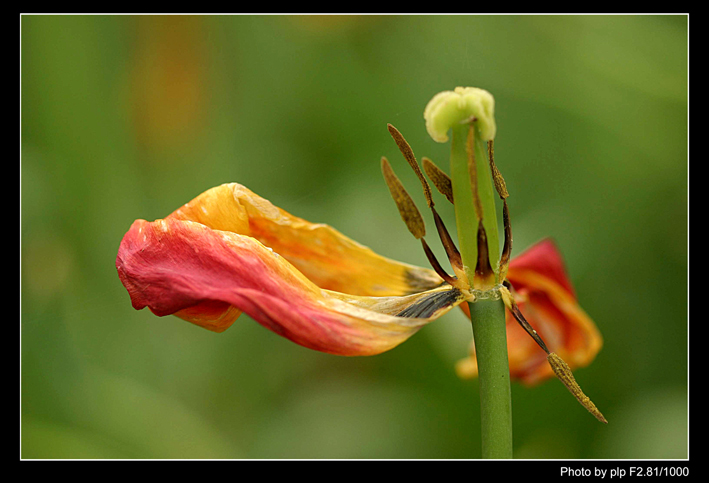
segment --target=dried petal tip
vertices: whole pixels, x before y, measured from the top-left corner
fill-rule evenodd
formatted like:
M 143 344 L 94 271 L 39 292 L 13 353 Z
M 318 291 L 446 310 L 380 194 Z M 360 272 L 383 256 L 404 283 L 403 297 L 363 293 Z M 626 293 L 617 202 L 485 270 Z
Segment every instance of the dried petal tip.
M 576 381 L 569 366 L 555 353 L 550 352 L 547 359 L 554 372 L 559 379 L 582 405 L 593 415 L 600 421 L 607 424 L 607 420 L 596 407 L 594 403 L 585 395 Z
M 429 135 L 437 142 L 448 142 L 448 130 L 457 123 L 473 118 L 480 132 L 482 140 L 487 141 L 492 140 L 496 133 L 496 126 L 494 118 L 494 98 L 487 90 L 471 87 L 456 87 L 454 91 L 444 91 L 434 96 L 427 105 L 424 112 L 424 117 Z

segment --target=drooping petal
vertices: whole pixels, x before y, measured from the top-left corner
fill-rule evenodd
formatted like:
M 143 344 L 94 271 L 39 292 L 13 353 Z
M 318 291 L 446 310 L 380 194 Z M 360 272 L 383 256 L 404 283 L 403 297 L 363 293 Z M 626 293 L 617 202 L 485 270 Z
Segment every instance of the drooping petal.
M 242 311 L 272 331 L 308 348 L 339 355 L 372 355 L 391 349 L 411 336 L 419 329 L 460 303 L 464 297 L 458 290 L 446 284 L 421 292 L 402 296 L 375 297 L 340 293 L 320 288 L 280 254 L 253 237 L 211 228 L 198 222 L 181 220 L 175 216 L 153 222 L 135 221 L 121 243 L 116 263 L 120 278 L 130 295 L 134 309 L 148 308 L 158 316 L 175 314 L 210 329 L 220 331 L 228 327 Z M 364 247 L 352 245 L 351 250 L 364 251 Z
M 254 237 L 289 261 L 311 281 L 321 288 L 357 295 L 374 296 L 392 296 L 416 293 L 441 285 L 442 281 L 433 270 L 413 266 L 385 258 L 345 236 L 328 225 L 311 223 L 286 212 L 237 183 L 229 183 L 207 190 L 171 214 L 166 218 L 194 221 L 213 229 Z M 179 311 L 173 314 L 183 319 L 214 331 L 221 332 L 230 326 L 242 312 L 236 308 L 223 302 L 208 301 Z
M 531 247 L 513 259 L 510 265 L 510 269 L 514 272 L 509 276 L 510 280 L 516 279 L 519 285 L 519 277 L 521 273 L 533 273 L 544 277 L 554 282 L 569 293 L 575 299 L 575 292 L 567 274 L 563 258 L 555 243 L 550 239 L 544 239 Z
M 411 294 L 436 287 L 443 282 L 433 270 L 413 266 L 383 257 L 353 240 L 326 224 L 312 223 L 292 215 L 255 194 L 240 184 L 230 183 L 210 189 L 171 214 L 167 218 L 195 221 L 213 229 L 231 232 L 252 237 L 271 249 L 287 260 L 312 282 L 321 288 L 354 295 L 377 296 L 390 296 Z
M 579 305 L 565 269 L 561 255 L 552 240 L 543 240 L 511 261 L 507 277 L 514 289 L 515 300 L 524 316 L 545 342 L 549 350 L 556 353 L 567 362 L 572 369 L 588 365 L 595 357 L 602 345 L 602 338 L 595 324 Z M 511 313 L 507 310 L 506 317 L 508 352 L 511 376 L 527 384 L 534 384 L 554 375 L 546 359 L 547 355 L 519 325 Z M 477 377 L 477 365 L 474 355 L 474 345 L 471 343 L 471 356 L 458 362 L 457 371 L 462 378 Z

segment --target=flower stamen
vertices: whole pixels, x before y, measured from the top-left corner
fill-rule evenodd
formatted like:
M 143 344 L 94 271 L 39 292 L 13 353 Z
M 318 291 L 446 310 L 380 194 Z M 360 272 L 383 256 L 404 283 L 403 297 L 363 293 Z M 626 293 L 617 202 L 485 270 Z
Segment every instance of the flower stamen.
M 442 267 L 426 242 L 424 238 L 421 238 L 421 243 L 427 258 L 429 262 L 434 270 L 442 279 L 448 283 L 453 286 L 458 286 L 458 279 L 449 275 Z
M 585 408 L 601 422 L 607 423 L 606 419 L 591 400 L 585 395 L 576 381 L 570 368 L 566 362 L 554 352 L 550 352 L 544 342 L 536 331 L 526 320 L 513 298 L 511 292 L 512 286 L 506 279 L 499 291 L 505 304 L 520 325 L 537 343 L 547 355 L 547 360 L 556 376 L 566 387 L 582 406 Z
M 482 220 L 479 220 L 478 226 L 477 239 L 478 254 L 475 272 L 473 286 L 476 289 L 485 290 L 489 289 L 495 285 L 495 274 L 490 264 L 487 237 Z
M 508 206 L 506 201 L 503 197 L 503 213 L 504 235 L 504 241 L 502 253 L 500 259 L 498 277 L 498 283 L 506 279 L 511 257 L 512 243 L 512 233 Z
M 509 195 L 507 190 L 505 181 L 500 172 L 496 166 L 494 162 L 494 155 L 493 140 L 489 140 L 487 144 L 488 148 L 488 157 L 494 184 L 499 195 L 502 200 L 506 199 Z
M 420 168 L 412 149 L 401 133 L 392 124 L 387 124 L 388 131 L 396 143 L 404 157 L 415 173 L 422 185 L 427 204 L 432 212 L 438 234 L 450 263 L 456 275 L 454 279 L 460 287 L 468 287 L 468 281 L 463 264 L 461 255 L 441 218 L 435 209 L 430 187 Z M 450 197 L 452 200 L 452 188 L 450 188 L 450 179 L 448 178 Z M 426 254 L 430 261 L 429 255 L 430 249 Z M 447 178 L 444 172 L 440 173 Z M 434 266 L 434 270 L 438 270 Z
M 382 156 L 381 161 L 382 171 L 385 181 L 398 208 L 402 219 L 413 236 L 417 239 L 422 239 L 426 233 L 424 221 L 417 207 L 399 179 L 393 171 L 390 164 L 386 158 Z
M 429 207 L 433 208 L 434 204 L 431 193 L 431 189 L 422 173 L 418 163 L 410 146 L 401 133 L 391 124 L 387 124 L 387 127 L 391 135 L 405 158 L 421 182 L 426 200 Z
M 436 210 L 432 208 L 434 219 L 438 233 L 452 267 L 458 278 L 465 280 L 467 280 L 461 255 L 445 225 Z
M 607 424 L 608 422 L 592 401 L 585 395 L 576 381 L 570 368 L 563 359 L 553 352 L 548 355 L 547 359 L 557 377 L 567 388 L 578 401 L 585 408 L 600 421 Z
M 440 264 L 424 239 L 426 232 L 424 221 L 420 213 L 413 200 L 404 187 L 400 180 L 396 175 L 387 159 L 383 156 L 381 162 L 383 176 L 393 198 L 399 210 L 402 219 L 411 233 L 416 239 L 420 239 L 426 256 L 434 270 L 440 277 L 448 283 L 454 286 L 458 285 L 457 278 L 447 274 Z M 452 240 L 448 234 L 451 244 Z
M 454 205 L 452 182 L 449 176 L 429 159 L 430 158 L 424 157 L 422 159 L 423 168 L 426 174 L 440 193 L 446 197 Z
M 550 353 L 546 345 L 537 332 L 526 320 L 516 303 L 511 293 L 512 287 L 509 281 L 505 280 L 502 287 L 500 289 L 501 296 L 505 304 L 519 324 L 532 338 L 546 354 Z

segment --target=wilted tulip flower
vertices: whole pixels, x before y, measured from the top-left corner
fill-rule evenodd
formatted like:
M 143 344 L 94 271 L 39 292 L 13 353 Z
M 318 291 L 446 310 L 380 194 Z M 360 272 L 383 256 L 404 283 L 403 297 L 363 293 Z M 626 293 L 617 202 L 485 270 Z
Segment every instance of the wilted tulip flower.
M 451 177 L 427 158 L 422 159 L 423 170 L 401 133 L 390 124 L 387 129 L 420 181 L 439 236 L 453 273 L 449 274 L 435 257 L 426 240 L 426 227 L 422 216 L 386 158 L 381 158 L 381 169 L 392 196 L 409 231 L 419 240 L 432 268 L 422 268 L 385 258 L 327 225 L 308 222 L 277 207 L 238 183 L 225 184 L 208 190 L 164 218 L 155 221 L 135 220 L 121 242 L 116 262 L 118 273 L 136 309 L 147 307 L 158 316 L 173 315 L 213 331 L 223 332 L 244 312 L 266 328 L 305 347 L 332 354 L 352 356 L 374 355 L 392 349 L 458 305 L 473 321 L 475 339 L 469 356 L 457 363 L 456 371 L 462 378 L 485 377 L 480 358 L 488 327 L 501 323 L 502 332 L 497 343 L 505 362 L 501 374 L 531 385 L 555 374 L 598 420 L 607 421 L 578 386 L 570 370 L 590 364 L 603 344 L 599 331 L 579 305 L 558 249 L 551 240 L 543 240 L 511 260 L 512 234 L 505 182 L 494 162 L 493 139 L 495 135 L 494 98 L 483 89 L 459 88 L 438 94 L 429 102 L 424 115 L 428 132 L 437 142 L 445 142 L 452 130 Z M 424 173 L 457 211 L 458 244 L 454 241 L 435 207 L 432 192 Z M 499 196 L 503 209 L 504 243 L 500 251 L 493 193 Z M 500 306 L 501 319 L 487 309 Z

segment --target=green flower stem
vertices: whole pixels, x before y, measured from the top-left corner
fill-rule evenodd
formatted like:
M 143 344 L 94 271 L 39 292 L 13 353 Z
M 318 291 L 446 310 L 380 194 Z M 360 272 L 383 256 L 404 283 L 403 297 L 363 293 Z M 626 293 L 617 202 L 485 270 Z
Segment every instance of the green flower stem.
M 505 308 L 502 300 L 479 300 L 469 304 L 475 343 L 480 385 L 482 456 L 486 458 L 512 458 L 512 433 L 511 398 L 505 322 Z M 469 128 L 468 124 L 459 124 L 452 128 L 451 170 L 460 250 L 464 265 L 470 281 L 472 281 L 477 259 L 477 234 L 478 220 L 475 209 L 470 181 L 466 144 Z M 491 266 L 497 271 L 499 258 L 499 240 L 495 207 L 494 189 L 484 142 L 476 135 L 475 152 L 478 186 L 478 196 L 482 206 L 483 222 L 487 235 Z
M 485 300 L 469 304 L 474 336 L 479 376 L 481 411 L 482 458 L 512 459 L 512 423 L 510 382 L 505 323 L 505 307 L 502 300 Z

